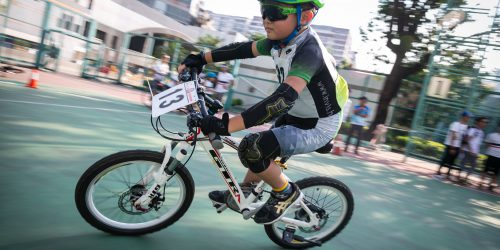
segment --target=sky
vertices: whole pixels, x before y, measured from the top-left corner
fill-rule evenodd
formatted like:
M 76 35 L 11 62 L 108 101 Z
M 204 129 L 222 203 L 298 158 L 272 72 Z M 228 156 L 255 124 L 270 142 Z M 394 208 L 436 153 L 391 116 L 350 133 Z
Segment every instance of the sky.
M 326 4 L 319 12 L 313 23 L 323 25 L 327 25 L 349 29 L 352 36 L 352 49 L 358 52 L 357 56 L 356 67 L 360 69 L 371 70 L 387 73 L 390 71 L 390 65 L 382 65 L 374 66 L 371 57 L 365 56 L 369 47 L 378 47 L 377 45 L 369 46 L 361 41 L 361 37 L 359 33 L 359 28 L 366 25 L 375 15 L 377 10 L 378 0 L 325 0 Z M 258 0 L 205 0 L 205 8 L 216 13 L 221 14 L 251 17 L 260 15 Z M 456 29 L 463 34 L 473 34 L 477 32 L 479 27 L 487 27 L 489 23 L 482 23 L 481 20 L 475 23 L 464 24 Z M 491 8 L 497 4 L 499 0 L 468 0 L 471 6 L 486 8 Z M 493 64 L 500 65 L 496 60 Z

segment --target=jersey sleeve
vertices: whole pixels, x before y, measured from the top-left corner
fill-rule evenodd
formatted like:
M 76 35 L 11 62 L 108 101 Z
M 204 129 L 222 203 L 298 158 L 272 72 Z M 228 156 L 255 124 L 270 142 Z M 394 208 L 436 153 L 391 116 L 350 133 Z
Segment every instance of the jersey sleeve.
M 256 42 L 257 50 L 258 51 L 260 55 L 264 55 L 269 56 L 271 55 L 272 43 L 272 41 L 266 38 L 259 40 Z
M 301 48 L 299 48 L 292 62 L 288 76 L 295 76 L 304 79 L 308 84 L 313 77 L 316 73 L 320 71 L 323 66 L 323 55 L 321 49 L 317 43 L 312 42 L 306 44 Z
M 453 122 L 450 126 L 449 130 L 452 131 L 456 133 L 460 131 L 460 124 L 456 122 Z

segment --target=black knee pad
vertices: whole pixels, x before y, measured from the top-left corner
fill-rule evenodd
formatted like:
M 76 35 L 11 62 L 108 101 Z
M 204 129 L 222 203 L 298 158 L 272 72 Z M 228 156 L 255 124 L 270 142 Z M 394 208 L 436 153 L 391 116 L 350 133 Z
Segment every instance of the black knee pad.
M 244 137 L 240 143 L 238 150 L 238 155 L 243 165 L 248 168 L 254 173 L 259 173 L 267 169 L 270 163 L 270 161 L 277 157 L 280 153 L 280 149 L 279 144 L 277 140 L 272 131 L 262 131 L 264 132 L 248 134 Z

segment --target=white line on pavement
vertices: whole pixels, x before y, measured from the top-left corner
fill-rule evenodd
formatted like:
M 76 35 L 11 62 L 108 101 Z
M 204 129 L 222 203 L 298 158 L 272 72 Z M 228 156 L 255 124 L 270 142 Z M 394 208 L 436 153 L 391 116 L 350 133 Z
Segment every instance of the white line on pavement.
M 72 96 L 81 98 L 86 99 L 105 102 L 110 102 L 112 103 L 113 101 L 101 99 L 96 98 L 82 95 L 75 94 L 63 92 L 58 91 L 54 91 L 54 92 L 59 94 L 64 95 Z
M 5 81 L 0 81 L 0 83 L 12 85 L 19 85 L 17 83 Z
M 10 102 L 15 103 L 34 104 L 39 105 L 54 106 L 72 108 L 82 109 L 97 110 L 105 111 L 118 112 L 135 113 L 146 114 L 150 114 L 150 112 L 141 111 L 123 110 L 114 109 L 102 108 L 97 108 L 87 107 L 77 106 L 58 104 L 45 103 L 37 102 L 23 101 L 4 99 L 0 99 L 0 102 Z

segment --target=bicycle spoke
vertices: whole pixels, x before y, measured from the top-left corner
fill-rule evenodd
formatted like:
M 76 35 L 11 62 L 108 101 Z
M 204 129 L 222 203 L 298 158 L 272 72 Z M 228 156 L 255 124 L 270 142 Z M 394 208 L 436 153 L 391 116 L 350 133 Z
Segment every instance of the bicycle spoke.
M 117 170 L 117 171 L 123 181 L 124 184 L 127 185 L 128 188 L 132 187 L 131 186 L 129 180 L 128 182 L 126 177 L 122 172 L 123 167 Z

